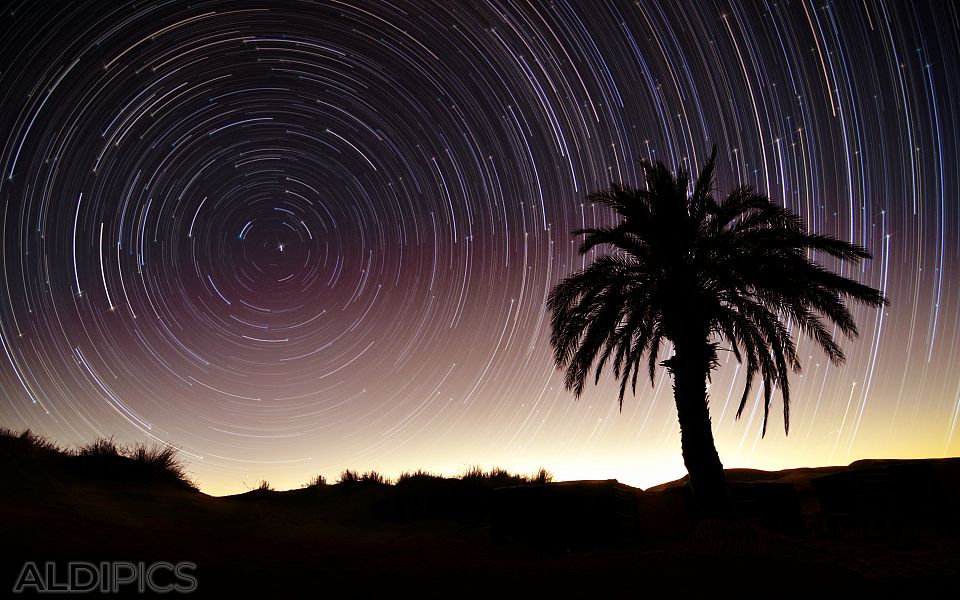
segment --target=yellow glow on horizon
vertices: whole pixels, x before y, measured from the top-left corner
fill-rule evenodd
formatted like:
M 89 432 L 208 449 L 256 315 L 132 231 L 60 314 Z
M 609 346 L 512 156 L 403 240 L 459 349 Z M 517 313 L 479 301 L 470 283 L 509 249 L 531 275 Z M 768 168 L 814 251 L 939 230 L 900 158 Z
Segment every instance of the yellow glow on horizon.
M 499 457 L 484 461 L 463 462 L 451 459 L 425 462 L 419 466 L 379 463 L 344 467 L 359 472 L 376 471 L 393 481 L 402 473 L 419 469 L 446 477 L 457 477 L 475 465 L 486 471 L 497 467 L 516 474 L 533 475 L 542 467 L 552 473 L 555 481 L 615 479 L 622 483 L 645 489 L 683 477 L 686 473 L 680 450 L 680 441 L 677 435 L 675 448 L 663 447 L 648 452 L 624 453 L 615 448 L 605 448 L 578 456 L 560 452 L 553 456 L 544 451 L 532 452 L 522 457 Z M 834 440 L 812 441 L 794 433 L 784 438 L 782 431 L 769 430 L 766 437 L 753 445 L 741 444 L 742 430 L 733 435 L 717 437 L 718 452 L 726 469 L 744 468 L 771 471 L 812 467 L 845 466 L 862 459 L 898 459 L 937 458 L 960 455 L 960 449 L 953 443 L 946 454 L 942 443 L 916 431 L 887 436 L 864 436 L 858 439 L 856 451 L 848 455 Z M 265 469 L 260 477 L 253 468 L 246 475 L 203 469 L 201 463 L 192 462 L 187 468 L 204 493 L 215 496 L 238 494 L 254 489 L 265 478 L 274 490 L 300 489 L 317 474 L 324 475 L 329 484 L 335 483 L 343 469 L 314 471 L 298 469 L 270 476 Z

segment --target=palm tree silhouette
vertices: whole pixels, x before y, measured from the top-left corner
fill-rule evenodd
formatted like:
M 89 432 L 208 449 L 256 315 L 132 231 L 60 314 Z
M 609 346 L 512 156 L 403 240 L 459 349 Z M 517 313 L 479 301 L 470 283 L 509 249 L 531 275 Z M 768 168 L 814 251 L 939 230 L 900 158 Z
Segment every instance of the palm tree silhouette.
M 556 366 L 566 372 L 565 385 L 579 397 L 593 367 L 596 383 L 608 363 L 620 382 L 619 407 L 629 384 L 634 392 L 643 361 L 652 383 L 659 363 L 671 373 L 681 435 L 682 455 L 701 517 L 730 516 L 733 510 L 722 466 L 713 440 L 706 387 L 723 342 L 746 369 L 746 383 L 736 416 L 741 416 L 757 374 L 764 384 L 764 436 L 774 387 L 782 391 L 785 432 L 789 433 L 789 371 L 799 372 L 801 367 L 790 328 L 801 329 L 838 365 L 845 357 L 827 325 L 852 338 L 858 335 L 856 324 L 843 300 L 850 299 L 876 308 L 889 303 L 880 291 L 828 270 L 812 261 L 809 255 L 822 254 L 855 264 L 871 255 L 865 248 L 831 237 L 807 232 L 800 218 L 744 185 L 719 202 L 712 195 L 716 147 L 689 192 L 690 173 L 681 167 L 674 177 L 662 163 L 641 162 L 647 189 L 634 189 L 621 183 L 587 195 L 587 200 L 613 209 L 619 217 L 616 226 L 575 230 L 572 235 L 584 237 L 579 249 L 581 255 L 602 245 L 612 250 L 557 284 L 548 297 L 548 307 L 552 314 L 552 343 Z M 663 342 L 673 343 L 673 356 L 658 363 Z

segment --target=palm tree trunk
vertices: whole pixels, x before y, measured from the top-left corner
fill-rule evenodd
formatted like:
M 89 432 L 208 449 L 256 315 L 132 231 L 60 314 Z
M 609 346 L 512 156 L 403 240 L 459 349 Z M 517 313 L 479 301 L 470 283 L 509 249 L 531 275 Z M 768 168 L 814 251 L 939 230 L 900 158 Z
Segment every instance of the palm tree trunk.
M 666 364 L 674 376 L 674 392 L 681 432 L 682 453 L 700 518 L 726 518 L 733 516 L 733 506 L 722 465 L 713 439 L 706 389 L 706 381 L 710 366 L 708 345 L 705 341 L 676 346 L 676 353 Z

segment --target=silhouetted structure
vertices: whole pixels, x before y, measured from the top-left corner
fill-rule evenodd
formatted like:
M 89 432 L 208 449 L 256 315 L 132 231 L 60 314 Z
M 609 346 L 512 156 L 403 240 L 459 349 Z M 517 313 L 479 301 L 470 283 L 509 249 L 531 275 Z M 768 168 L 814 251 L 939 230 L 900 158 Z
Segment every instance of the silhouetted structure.
M 674 177 L 663 164 L 641 161 L 647 189 L 634 189 L 620 183 L 587 196 L 588 201 L 613 209 L 619 218 L 617 225 L 576 230 L 573 236 L 583 236 L 581 255 L 603 245 L 613 251 L 599 256 L 591 265 L 561 281 L 549 295 L 555 363 L 566 372 L 566 386 L 580 396 L 590 371 L 595 367 L 595 381 L 609 362 L 620 381 L 620 407 L 628 384 L 634 390 L 643 358 L 652 383 L 662 342 L 672 342 L 675 354 L 661 363 L 673 376 L 684 460 L 701 516 L 730 515 L 732 504 L 712 435 L 706 388 L 711 371 L 718 366 L 717 352 L 724 339 L 738 360 L 746 363 L 747 381 L 737 414 L 741 415 L 757 374 L 764 384 L 764 435 L 774 386 L 781 389 L 785 430 L 789 431 L 789 371 L 801 369 L 795 345 L 781 316 L 806 332 L 836 364 L 845 359 L 827 324 L 854 338 L 858 329 L 843 299 L 852 299 L 875 307 L 888 303 L 880 291 L 827 270 L 807 257 L 813 251 L 852 263 L 871 257 L 865 248 L 824 235 L 807 233 L 800 218 L 744 185 L 719 202 L 712 196 L 716 148 L 689 192 L 690 174 L 682 167 Z

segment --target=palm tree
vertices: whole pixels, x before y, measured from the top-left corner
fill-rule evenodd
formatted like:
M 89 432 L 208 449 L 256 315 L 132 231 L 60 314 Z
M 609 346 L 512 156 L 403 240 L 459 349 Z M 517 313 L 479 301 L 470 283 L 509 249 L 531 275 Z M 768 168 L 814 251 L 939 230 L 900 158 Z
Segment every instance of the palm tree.
M 616 225 L 575 230 L 573 236 L 584 236 L 579 249 L 581 255 L 602 246 L 611 250 L 555 286 L 547 300 L 552 316 L 552 343 L 556 366 L 565 371 L 565 385 L 579 397 L 592 368 L 597 382 L 608 363 L 619 382 L 620 409 L 628 384 L 633 392 L 644 361 L 652 384 L 659 363 L 672 375 L 684 461 L 700 516 L 731 516 L 732 505 L 711 429 L 706 386 L 723 343 L 746 368 L 746 383 L 736 416 L 742 415 L 756 376 L 762 378 L 764 401 L 763 435 L 766 431 L 773 389 L 780 388 L 785 432 L 789 433 L 790 399 L 788 371 L 799 372 L 801 367 L 791 329 L 796 328 L 808 335 L 836 365 L 845 359 L 831 332 L 832 327 L 851 338 L 858 335 L 856 324 L 844 301 L 850 299 L 875 308 L 889 303 L 880 291 L 835 273 L 812 261 L 816 253 L 855 264 L 871 255 L 864 247 L 807 231 L 800 218 L 745 185 L 734 190 L 720 202 L 712 196 L 716 148 L 689 191 L 690 174 L 681 167 L 674 177 L 662 163 L 641 162 L 647 189 L 635 189 L 620 183 L 587 196 L 588 201 L 613 209 L 618 217 Z M 658 363 L 662 344 L 672 342 L 673 356 Z

